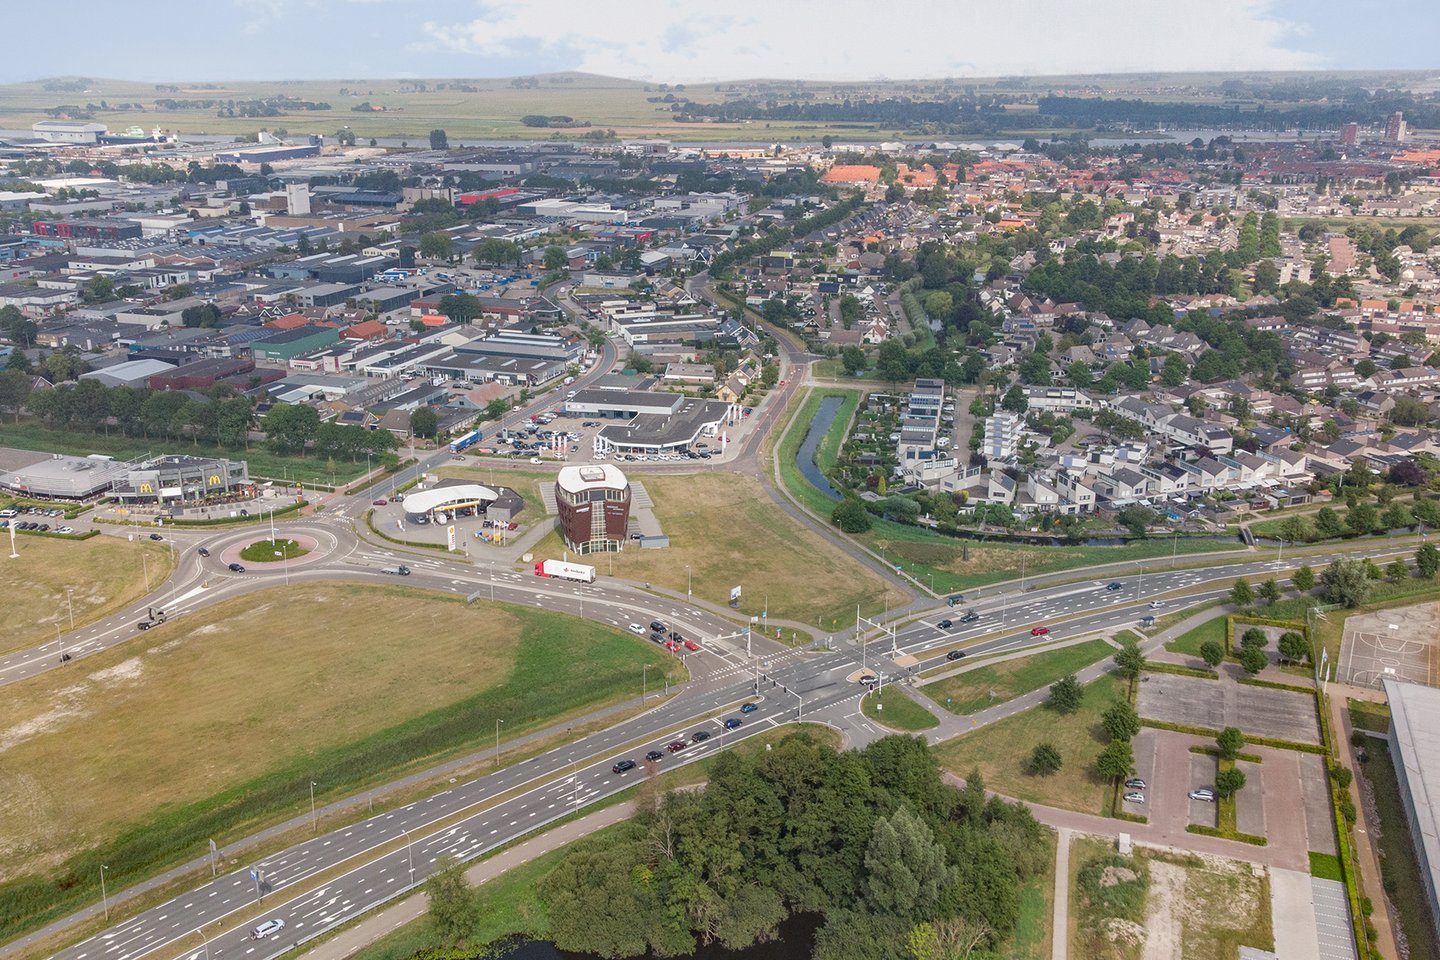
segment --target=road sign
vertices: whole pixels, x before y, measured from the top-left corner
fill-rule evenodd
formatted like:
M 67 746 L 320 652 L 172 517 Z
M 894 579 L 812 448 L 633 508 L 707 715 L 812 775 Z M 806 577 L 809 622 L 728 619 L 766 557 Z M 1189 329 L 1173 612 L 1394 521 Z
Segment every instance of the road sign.
M 731 589 L 729 598 L 732 603 L 738 601 L 742 595 L 742 585 L 737 585 Z

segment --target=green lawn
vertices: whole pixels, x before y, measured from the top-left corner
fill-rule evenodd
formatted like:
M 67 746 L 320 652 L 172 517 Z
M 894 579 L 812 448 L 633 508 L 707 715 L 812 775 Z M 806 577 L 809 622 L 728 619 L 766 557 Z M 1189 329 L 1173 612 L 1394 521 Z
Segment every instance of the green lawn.
M 1308 855 L 1310 866 L 1310 872 L 1313 877 L 1341 882 L 1343 878 L 1342 866 L 1338 857 L 1332 854 L 1310 851 Z
M 1347 703 L 1353 728 L 1384 734 L 1388 732 L 1391 714 L 1388 704 L 1352 699 L 1348 699 Z
M 363 475 L 366 465 L 365 459 L 355 463 L 335 460 L 333 475 L 326 460 L 313 457 L 298 457 L 276 454 L 260 446 L 243 449 L 224 448 L 205 443 L 194 445 L 182 441 L 164 440 L 146 440 L 113 433 L 109 436 L 49 428 L 36 421 L 23 421 L 19 424 L 7 423 L 0 427 L 0 444 L 24 449 L 82 456 L 101 454 L 126 460 L 165 453 L 225 458 L 247 461 L 250 475 L 255 478 L 299 481 L 303 483 L 343 483 Z
M 1049 869 L 1025 881 L 1019 892 L 1019 905 L 1015 930 L 1008 943 L 999 944 L 997 953 L 1006 960 L 1047 960 L 1051 957 L 1053 906 L 1055 883 L 1055 856 L 1057 839 L 1052 833 L 1047 840 L 1051 853 Z
M 1174 652 L 1199 657 L 1201 644 L 1212 640 L 1224 647 L 1226 618 L 1220 616 L 1204 622 L 1165 644 L 1165 649 Z
M 957 715 L 970 715 L 996 702 L 1003 702 L 1056 681 L 1110 655 L 1114 651 L 1104 640 L 1095 639 L 1076 645 L 981 667 L 926 685 L 925 693 Z
M 978 766 L 987 786 L 1005 795 L 1032 802 L 1099 815 L 1106 814 L 1108 783 L 1093 773 L 1093 763 L 1107 741 L 1101 726 L 1101 714 L 1115 701 L 1127 695 L 1122 680 L 1107 673 L 1085 686 L 1082 707 L 1074 715 L 1062 715 L 1045 706 L 1034 707 L 955 739 L 938 748 L 937 753 L 945 768 L 963 777 Z M 1051 776 L 1035 776 L 1025 771 L 1025 762 L 1036 744 L 1048 741 L 1060 751 L 1064 765 Z
M 1410 960 L 1436 960 L 1437 955 L 1429 924 L 1424 879 L 1415 855 L 1413 842 L 1388 747 L 1383 741 L 1373 740 L 1367 746 L 1368 761 L 1356 772 L 1365 777 L 1374 792 L 1380 820 L 1378 842 L 1383 886 L 1395 907 L 1392 914 L 1404 932 L 1410 951 Z
M 247 545 L 241 552 L 241 558 L 249 562 L 262 563 L 282 562 L 291 559 L 295 559 L 308 553 L 307 549 L 303 548 L 293 539 L 280 538 L 274 541 L 267 538 Z
M 938 721 L 930 712 L 895 689 L 892 684 L 878 693 L 867 694 L 862 700 L 862 710 L 864 715 L 891 729 L 909 732 L 925 730 L 938 726 Z

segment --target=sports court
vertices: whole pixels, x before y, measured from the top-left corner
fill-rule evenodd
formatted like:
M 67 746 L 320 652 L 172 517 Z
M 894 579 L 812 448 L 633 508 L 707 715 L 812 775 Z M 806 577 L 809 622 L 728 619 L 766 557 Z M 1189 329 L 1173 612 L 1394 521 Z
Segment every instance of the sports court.
M 1440 687 L 1440 603 L 1425 603 L 1352 617 L 1346 620 L 1336 676 L 1339 681 L 1360 686 L 1379 687 L 1384 678 Z

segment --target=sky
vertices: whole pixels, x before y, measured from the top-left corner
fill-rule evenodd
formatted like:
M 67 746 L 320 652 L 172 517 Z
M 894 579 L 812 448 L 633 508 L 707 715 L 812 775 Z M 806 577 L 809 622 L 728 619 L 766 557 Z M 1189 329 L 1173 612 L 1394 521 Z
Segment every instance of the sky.
M 1433 37 L 1440 32 L 1440 3 L 1431 0 L 769 0 L 239 0 L 59 0 L 67 23 L 86 27 L 59 35 L 44 27 L 45 42 L 8 44 L 0 69 L 0 82 L 35 80 L 63 73 L 143 81 L 502 77 L 569 70 L 655 82 L 691 82 L 759 78 L 854 80 L 1153 71 L 1335 69 L 1440 69 Z M 17 40 L 26 29 L 13 20 Z

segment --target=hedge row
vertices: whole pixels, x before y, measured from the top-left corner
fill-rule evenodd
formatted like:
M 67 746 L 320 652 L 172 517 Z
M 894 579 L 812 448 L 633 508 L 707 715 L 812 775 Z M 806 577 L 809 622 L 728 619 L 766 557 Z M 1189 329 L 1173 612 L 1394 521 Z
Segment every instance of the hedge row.
M 1189 749 L 1190 753 L 1200 754 L 1219 758 L 1219 748 L 1203 745 L 1192 745 Z M 1236 755 L 1237 760 L 1255 763 L 1263 763 L 1263 758 L 1257 754 L 1245 753 L 1243 752 Z
M 224 517 L 199 520 L 174 519 L 165 521 L 161 526 L 172 526 L 189 528 L 210 527 L 256 523 L 276 517 L 282 517 L 296 512 L 308 505 L 308 501 L 302 500 L 273 512 L 253 513 L 247 516 Z M 152 520 L 121 520 L 96 517 L 93 522 L 122 526 L 131 526 L 151 528 L 157 526 Z
M 99 531 L 94 529 L 89 530 L 82 533 L 70 534 L 57 533 L 53 531 L 21 530 L 17 529 L 17 533 L 24 536 L 44 537 L 69 541 L 83 541 L 99 535 Z
M 1196 834 L 1240 842 L 1258 846 L 1266 846 L 1268 842 L 1266 838 L 1244 833 L 1224 831 L 1207 825 L 1191 824 L 1186 827 L 1187 831 Z
M 1302 621 L 1264 618 L 1249 615 L 1230 614 L 1226 616 L 1226 648 L 1227 653 L 1233 654 L 1237 647 L 1235 633 L 1236 622 L 1248 625 L 1269 626 L 1291 630 L 1301 633 L 1305 638 L 1308 646 L 1310 642 L 1310 634 L 1308 624 Z
M 1147 660 L 1144 669 L 1151 672 L 1172 674 L 1210 680 L 1218 680 L 1220 676 L 1216 672 L 1165 662 Z
M 1322 755 L 1326 752 L 1324 747 L 1276 738 L 1248 735 L 1244 737 L 1248 744 Z M 1219 731 L 1195 725 L 1176 723 L 1146 718 L 1141 718 L 1141 724 L 1148 727 L 1210 738 L 1218 736 Z
M 1271 689 L 1283 690 L 1298 693 L 1309 696 L 1314 694 L 1314 688 L 1250 677 L 1240 677 L 1237 682 L 1241 684 Z
M 1349 823 L 1343 814 L 1341 804 L 1342 790 L 1327 771 L 1326 781 L 1330 792 L 1340 865 L 1346 890 L 1352 924 L 1352 934 L 1360 960 L 1378 960 L 1379 955 L 1372 947 L 1366 931 L 1366 919 L 1361 909 L 1361 878 L 1353 849 Z M 1317 689 L 1315 693 L 1318 709 L 1322 739 L 1326 745 L 1327 761 L 1338 762 L 1339 755 L 1332 728 L 1325 707 L 1326 693 Z

